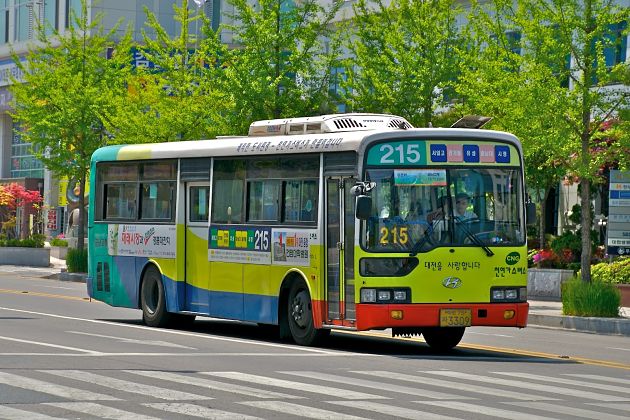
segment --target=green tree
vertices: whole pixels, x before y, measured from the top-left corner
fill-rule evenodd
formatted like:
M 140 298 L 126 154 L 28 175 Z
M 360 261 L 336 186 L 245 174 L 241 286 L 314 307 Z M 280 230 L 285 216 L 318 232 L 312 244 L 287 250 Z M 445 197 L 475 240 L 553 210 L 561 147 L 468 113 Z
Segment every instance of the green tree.
M 498 0 L 482 7 L 474 5 L 470 13 L 468 30 L 472 38 L 471 51 L 461 63 L 461 76 L 456 89 L 462 101 L 458 107 L 461 113 L 474 113 L 492 116 L 493 120 L 489 127 L 510 132 L 519 137 L 523 145 L 526 177 L 530 193 L 539 206 L 539 247 L 545 247 L 545 216 L 547 198 L 552 188 L 556 186 L 565 174 L 571 149 L 565 139 L 569 135 L 562 113 L 567 88 L 563 87 L 564 74 L 558 74 L 557 69 L 563 69 L 565 57 L 557 54 L 557 49 L 553 45 L 554 36 L 546 31 L 540 39 L 524 41 L 523 27 L 530 18 L 523 9 L 514 9 L 512 2 Z
M 72 15 L 73 25 L 62 34 L 54 30 L 51 37 L 46 37 L 46 28 L 41 27 L 38 31 L 38 43 L 31 47 L 23 63 L 15 54 L 13 59 L 23 74 L 23 80 L 13 80 L 11 88 L 15 101 L 12 117 L 24 128 L 22 136 L 35 146 L 34 152 L 47 168 L 57 175 L 77 179 L 80 186 L 80 196 L 84 197 L 92 153 L 108 141 L 100 116 L 114 105 L 116 97 L 126 90 L 123 70 L 128 63 L 128 56 L 115 53 L 109 58 L 105 55 L 108 48 L 127 51 L 130 40 L 128 33 L 116 44 L 115 37 L 119 25 L 105 33 L 101 21 L 101 16 L 97 15 L 91 22 L 88 18 L 86 2 L 82 1 L 81 16 Z M 81 204 L 77 247 L 83 250 L 85 233 L 84 229 L 85 211 Z
M 352 58 L 347 60 L 348 88 L 348 103 L 353 111 L 374 112 L 385 112 L 404 116 L 415 126 L 429 126 L 438 107 L 443 106 L 450 95 L 457 75 L 458 63 L 462 56 L 456 52 L 458 44 L 466 45 L 456 24 L 456 19 L 461 10 L 453 0 L 393 0 L 387 5 L 381 0 L 359 0 L 354 6 L 355 17 L 350 21 L 348 48 L 352 53 Z
M 521 121 L 534 131 L 529 134 L 519 129 L 520 122 L 512 116 L 514 122 L 506 125 L 523 138 L 526 151 L 526 164 L 531 174 L 536 174 L 536 168 L 549 168 L 536 175 L 555 180 L 556 168 L 562 164 L 580 179 L 582 249 L 581 264 L 583 281 L 590 281 L 591 239 L 592 216 L 590 203 L 592 184 L 597 178 L 604 154 L 597 154 L 597 141 L 602 135 L 601 126 L 629 104 L 630 96 L 628 92 L 628 64 L 613 62 L 621 48 L 621 41 L 627 34 L 627 26 L 630 10 L 604 0 L 524 0 L 514 9 L 510 1 L 496 0 L 487 5 L 490 13 L 483 13 L 479 7 L 474 9 L 484 22 L 493 22 L 494 31 L 480 43 L 485 57 L 490 63 L 475 62 L 478 69 L 493 67 L 496 71 L 482 78 L 485 84 L 473 88 L 477 81 L 466 76 L 471 85 L 467 92 L 467 98 L 471 103 L 473 97 L 486 96 L 490 102 L 497 101 L 505 106 L 504 114 L 511 114 L 522 117 Z M 513 88 L 494 91 L 496 85 L 491 78 L 497 75 L 500 68 L 506 70 L 503 81 Z M 518 54 L 511 54 L 506 61 L 506 55 L 493 54 L 492 45 L 498 44 Z M 547 164 L 542 164 L 546 155 L 550 158 Z M 533 83 L 538 74 L 541 83 Z M 481 36 L 481 31 L 476 31 L 476 36 Z M 537 181 L 528 176 L 533 183 Z
M 234 106 L 232 113 L 227 116 L 233 134 L 246 133 L 250 123 L 255 120 L 312 115 L 335 108 L 334 99 L 329 92 L 331 71 L 338 59 L 339 44 L 333 32 L 332 22 L 342 2 L 334 0 L 329 7 L 323 7 L 318 0 L 297 1 L 289 0 L 260 0 L 254 5 L 246 0 L 227 0 L 235 12 L 230 16 L 233 21 L 222 28 L 222 35 L 231 44 L 218 59 L 224 69 L 223 90 L 229 94 Z
M 155 15 L 145 8 L 147 29 L 143 31 L 143 45 L 134 47 L 133 53 L 141 55 L 154 65 L 134 68 L 128 75 L 128 90 L 126 96 L 120 97 L 116 108 L 105 116 L 106 127 L 120 142 L 139 143 L 210 138 L 223 131 L 223 116 L 232 107 L 228 97 L 222 93 L 217 82 L 217 74 L 222 70 L 213 64 L 222 47 L 217 36 L 209 27 L 209 22 L 199 13 L 191 15 L 187 0 L 183 0 L 181 6 L 173 4 L 175 21 L 180 28 L 179 36 L 172 37 L 160 24 Z M 200 40 L 188 31 L 191 24 L 200 22 L 206 27 L 204 40 Z

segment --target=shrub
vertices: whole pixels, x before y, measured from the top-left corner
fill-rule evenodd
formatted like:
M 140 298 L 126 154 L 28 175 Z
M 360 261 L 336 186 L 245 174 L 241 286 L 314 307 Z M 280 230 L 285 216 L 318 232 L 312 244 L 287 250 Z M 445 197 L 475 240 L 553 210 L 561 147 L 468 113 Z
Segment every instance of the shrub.
M 595 281 L 587 283 L 575 278 L 571 281 L 562 285 L 562 295 L 563 311 L 564 315 L 581 316 L 604 317 L 618 317 L 621 297 L 618 289 L 612 284 L 603 282 Z
M 0 239 L 0 247 L 15 247 L 38 248 L 44 248 L 44 235 L 37 234 L 25 239 L 15 239 L 17 238 L 9 239 Z
M 54 238 L 50 240 L 50 245 L 53 246 L 62 247 L 66 247 L 68 246 L 68 242 L 64 239 L 58 238 Z
M 610 263 L 604 262 L 597 264 L 591 266 L 591 277 L 593 281 L 598 281 L 616 284 L 630 284 L 630 258 L 621 258 Z
M 87 249 L 81 250 L 72 248 L 74 249 L 69 249 L 66 258 L 66 263 L 68 272 L 73 273 L 83 273 L 87 272 L 88 258 L 88 254 Z

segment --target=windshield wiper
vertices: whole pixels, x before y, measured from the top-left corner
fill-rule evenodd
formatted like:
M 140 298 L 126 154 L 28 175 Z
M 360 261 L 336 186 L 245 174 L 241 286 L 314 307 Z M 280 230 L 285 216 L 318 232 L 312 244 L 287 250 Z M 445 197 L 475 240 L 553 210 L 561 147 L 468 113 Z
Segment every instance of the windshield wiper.
M 423 235 L 414 245 L 410 251 L 410 256 L 416 256 L 422 248 L 431 238 L 431 234 L 434 230 L 434 226 L 437 225 L 435 219 L 428 228 L 424 230 Z
M 487 256 L 490 257 L 494 255 L 494 252 L 486 245 L 471 231 L 469 227 L 465 224 L 466 222 L 462 220 L 458 217 L 455 218 L 457 222 L 456 226 L 462 229 L 466 235 L 466 237 L 470 239 L 474 244 L 480 247 L 485 251 Z

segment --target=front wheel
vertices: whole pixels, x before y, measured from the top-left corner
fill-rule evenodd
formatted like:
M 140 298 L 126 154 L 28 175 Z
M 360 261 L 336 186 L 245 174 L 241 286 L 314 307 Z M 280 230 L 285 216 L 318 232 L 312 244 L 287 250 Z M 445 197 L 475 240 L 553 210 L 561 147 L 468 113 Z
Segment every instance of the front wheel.
M 465 327 L 432 327 L 430 328 L 424 328 L 422 334 L 427 344 L 434 350 L 440 352 L 446 352 L 452 349 L 460 343 L 465 331 Z
M 155 266 L 149 266 L 144 274 L 141 290 L 141 306 L 143 313 L 143 322 L 147 325 L 153 327 L 164 327 L 170 324 L 172 320 L 172 315 L 166 311 L 166 298 L 161 274 Z
M 329 334 L 330 330 L 321 330 L 314 327 L 312 304 L 309 292 L 306 286 L 303 282 L 294 282 L 290 289 L 288 297 L 288 321 L 290 333 L 295 343 L 305 346 L 315 345 L 325 338 Z

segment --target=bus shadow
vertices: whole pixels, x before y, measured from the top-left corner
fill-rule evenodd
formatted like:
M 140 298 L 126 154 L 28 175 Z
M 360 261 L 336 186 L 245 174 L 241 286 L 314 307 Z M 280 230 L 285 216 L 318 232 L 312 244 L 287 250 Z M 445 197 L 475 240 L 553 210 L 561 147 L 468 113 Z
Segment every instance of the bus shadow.
M 407 339 L 390 337 L 377 332 L 373 333 L 357 333 L 342 331 L 332 331 L 330 336 L 317 347 L 324 350 L 371 355 L 391 356 L 406 359 L 442 359 L 472 361 L 501 362 L 555 363 L 574 364 L 578 362 L 560 357 L 556 358 L 506 352 L 496 349 L 484 349 L 465 344 L 465 336 L 462 344 L 448 352 L 439 353 L 432 349 L 423 341 L 418 338 Z M 172 329 L 229 338 L 258 341 L 277 344 L 294 345 L 292 341 L 284 341 L 279 338 L 279 330 L 277 326 L 263 325 L 237 321 L 198 318 L 192 324 Z M 107 320 L 122 323 L 143 325 L 141 320 L 122 320 Z

